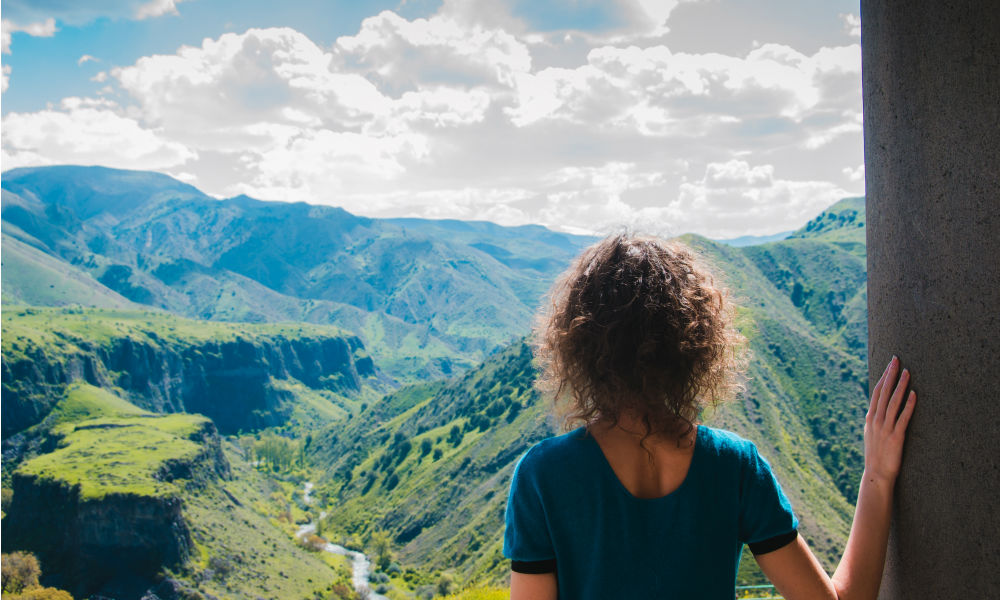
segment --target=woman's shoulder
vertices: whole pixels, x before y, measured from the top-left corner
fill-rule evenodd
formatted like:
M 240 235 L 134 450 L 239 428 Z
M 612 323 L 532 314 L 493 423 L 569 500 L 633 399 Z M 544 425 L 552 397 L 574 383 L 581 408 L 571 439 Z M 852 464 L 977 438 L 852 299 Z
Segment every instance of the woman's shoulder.
M 527 469 L 533 471 L 555 469 L 566 466 L 580 460 L 581 456 L 585 456 L 589 433 L 582 427 L 564 434 L 547 438 L 538 442 L 529 448 L 521 458 L 518 464 L 518 471 Z
M 757 454 L 756 444 L 732 431 L 699 425 L 699 437 L 705 440 L 704 446 L 707 451 L 721 457 L 743 460 Z

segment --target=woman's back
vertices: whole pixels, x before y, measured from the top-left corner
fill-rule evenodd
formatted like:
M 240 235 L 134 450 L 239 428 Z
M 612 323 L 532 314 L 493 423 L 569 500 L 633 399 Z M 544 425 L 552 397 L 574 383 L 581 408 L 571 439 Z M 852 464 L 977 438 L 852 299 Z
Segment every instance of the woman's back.
M 554 559 L 560 598 L 585 599 L 622 598 L 681 598 L 732 599 L 742 545 L 793 537 L 797 523 L 766 462 L 760 458 L 753 444 L 725 431 L 699 426 L 692 432 L 689 461 L 682 481 L 670 493 L 650 498 L 637 497 L 620 481 L 594 436 L 582 428 L 535 445 L 522 459 L 515 473 L 508 510 L 505 552 L 516 560 L 535 564 Z

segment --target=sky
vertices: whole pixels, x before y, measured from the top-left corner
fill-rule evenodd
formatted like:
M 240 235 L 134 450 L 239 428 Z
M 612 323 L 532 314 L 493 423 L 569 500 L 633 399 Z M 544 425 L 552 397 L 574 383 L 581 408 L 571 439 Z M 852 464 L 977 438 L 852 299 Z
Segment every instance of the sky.
M 53 164 L 83 164 L 164 172 L 219 198 L 244 194 L 260 199 L 334 205 L 363 216 L 477 219 L 508 225 L 538 223 L 561 231 L 596 234 L 627 226 L 669 235 L 692 232 L 716 238 L 771 234 L 798 228 L 836 200 L 864 194 L 859 0 L 285 0 L 90 0 L 2 0 L 2 169 Z

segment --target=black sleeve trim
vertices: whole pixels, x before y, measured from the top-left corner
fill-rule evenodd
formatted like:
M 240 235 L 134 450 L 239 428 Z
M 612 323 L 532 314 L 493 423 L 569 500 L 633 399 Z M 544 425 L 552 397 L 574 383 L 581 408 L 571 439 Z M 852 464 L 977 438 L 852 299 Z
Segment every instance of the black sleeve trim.
M 748 544 L 750 551 L 755 555 L 759 555 L 769 553 L 784 547 L 797 539 L 797 530 L 792 530 L 790 533 L 783 534 L 764 540 Z
M 556 559 L 549 559 L 538 561 L 523 561 L 511 560 L 511 570 L 523 574 L 535 574 L 556 573 Z

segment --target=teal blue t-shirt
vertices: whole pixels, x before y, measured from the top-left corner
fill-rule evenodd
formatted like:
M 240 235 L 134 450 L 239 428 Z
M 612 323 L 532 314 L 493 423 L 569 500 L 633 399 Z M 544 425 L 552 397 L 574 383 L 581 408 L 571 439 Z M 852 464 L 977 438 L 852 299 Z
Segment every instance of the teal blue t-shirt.
M 515 469 L 508 499 L 503 550 L 505 557 L 520 562 L 555 561 L 560 600 L 650 599 L 657 598 L 732 600 L 742 546 L 794 534 L 798 524 L 791 507 L 765 459 L 760 456 L 754 444 L 730 432 L 699 425 L 688 475 L 674 492 L 656 499 L 636 498 L 621 484 L 596 441 L 584 428 L 540 442 L 527 451 Z

